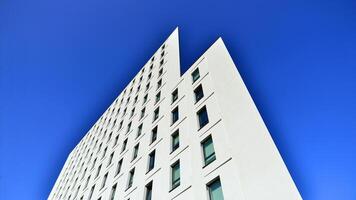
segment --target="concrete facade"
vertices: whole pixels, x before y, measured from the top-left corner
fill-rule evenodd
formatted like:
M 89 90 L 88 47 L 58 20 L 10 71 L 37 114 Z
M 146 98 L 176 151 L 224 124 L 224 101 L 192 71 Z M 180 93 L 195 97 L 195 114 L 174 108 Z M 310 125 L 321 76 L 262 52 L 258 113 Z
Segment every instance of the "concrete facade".
M 209 188 L 211 181 L 220 180 L 222 195 L 218 199 L 233 200 L 241 199 L 252 200 L 270 199 L 275 200 L 287 200 L 302 199 L 280 155 L 221 38 L 216 41 L 182 76 L 180 72 L 178 28 L 169 37 L 94 125 L 70 154 L 50 194 L 48 199 L 121 200 L 143 200 L 149 197 L 148 190 L 153 200 L 187 200 L 194 199 L 199 200 L 214 199 L 210 192 Z M 172 189 L 172 166 L 179 162 L 179 185 Z M 212 142 L 214 159 L 206 159 L 203 145 L 209 138 Z M 198 113 L 205 109 L 207 114 L 200 122 Z M 154 152 L 154 167 L 150 169 L 150 155 Z M 131 185 L 128 177 L 134 170 L 134 174 Z M 194 82 L 193 75 L 199 70 L 199 76 Z M 175 145 L 177 140 L 174 134 L 179 134 L 179 145 Z M 157 133 L 156 140 L 152 139 L 155 132 Z M 160 99 L 156 96 L 160 92 Z

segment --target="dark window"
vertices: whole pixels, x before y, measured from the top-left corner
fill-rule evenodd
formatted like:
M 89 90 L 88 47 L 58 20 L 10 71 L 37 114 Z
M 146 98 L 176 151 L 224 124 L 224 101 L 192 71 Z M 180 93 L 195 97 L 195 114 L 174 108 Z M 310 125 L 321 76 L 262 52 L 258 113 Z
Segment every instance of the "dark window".
M 157 135 L 158 127 L 157 125 L 153 130 L 152 128 L 151 142 L 152 143 L 157 139 Z
M 122 152 L 125 150 L 127 145 L 128 139 L 125 139 L 122 146 Z
M 132 160 L 135 160 L 133 159 L 137 158 L 139 148 L 139 144 L 138 144 L 134 147 Z
M 157 90 L 161 87 L 162 83 L 162 79 L 160 79 L 157 83 Z
M 201 108 L 197 113 L 199 124 L 199 128 L 201 128 L 205 126 L 205 125 L 209 123 L 209 121 L 206 107 L 205 106 Z
M 141 114 L 140 119 L 142 119 L 144 117 L 145 113 L 145 107 L 141 110 Z
M 174 132 L 171 137 L 172 137 L 172 152 L 179 148 L 179 130 L 178 130 Z
M 139 137 L 142 133 L 143 124 L 142 124 L 140 125 L 139 126 L 137 132 L 137 137 Z
M 129 172 L 128 187 L 126 188 L 130 188 L 132 186 L 133 182 L 133 180 L 135 172 L 135 168 L 134 168 Z
M 160 62 L 160 66 L 162 66 L 164 64 L 164 60 L 163 58 Z
M 122 165 L 123 163 L 123 159 L 122 159 L 118 162 L 117 166 L 115 176 L 119 174 L 121 171 Z
M 112 162 L 114 154 L 114 153 L 115 152 L 111 153 L 109 158 L 108 165 L 109 166 Z
M 159 107 L 155 109 L 157 110 L 154 111 L 153 121 L 157 120 L 159 116 Z
M 176 163 L 171 166 L 171 188 L 173 189 L 179 186 L 180 184 L 180 164 L 179 159 Z
M 214 161 L 216 159 L 215 152 L 213 144 L 213 141 L 211 136 L 210 136 L 201 143 L 203 151 L 204 160 L 204 164 L 207 165 Z
M 111 191 L 110 198 L 109 200 L 114 200 L 115 196 L 116 188 L 117 188 L 117 184 L 116 184 L 112 187 Z
M 148 96 L 148 94 L 146 94 L 143 99 L 143 104 L 147 102 Z
M 108 173 L 106 173 L 103 178 L 102 182 L 101 189 L 105 187 L 106 182 L 108 175 Z
M 179 113 L 178 106 L 171 112 L 172 116 L 172 124 L 174 124 L 177 120 L 178 122 L 179 117 Z
M 159 75 L 160 77 L 163 73 L 163 69 L 162 67 L 159 71 L 158 77 Z
M 131 128 L 132 122 L 130 122 L 127 127 L 127 133 L 130 132 Z
M 155 103 L 158 103 L 160 99 L 161 95 L 161 92 L 158 92 L 156 95 Z
M 145 186 L 146 190 L 145 195 L 145 200 L 152 200 L 152 184 L 153 186 L 152 181 Z
M 209 200 L 224 200 L 221 184 L 220 179 L 218 178 L 209 184 L 207 186 L 208 191 L 209 195 Z
M 178 88 L 176 89 L 172 92 L 172 103 L 174 103 L 178 98 Z
M 204 95 L 202 85 L 200 85 L 194 90 L 195 98 L 195 102 L 197 102 L 204 97 Z
M 149 171 L 150 171 L 154 168 L 155 162 L 155 151 L 152 151 L 149 155 L 148 172 Z
M 192 77 L 193 83 L 200 78 L 199 68 L 198 68 L 192 72 Z

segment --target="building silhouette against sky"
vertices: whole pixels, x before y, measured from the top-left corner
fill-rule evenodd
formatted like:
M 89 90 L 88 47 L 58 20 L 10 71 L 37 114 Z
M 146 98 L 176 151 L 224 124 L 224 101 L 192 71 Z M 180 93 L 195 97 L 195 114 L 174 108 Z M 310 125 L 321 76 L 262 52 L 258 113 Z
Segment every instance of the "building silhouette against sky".
M 219 38 L 182 76 L 180 71 L 178 27 L 154 54 L 78 144 L 68 157 L 48 199 L 81 200 L 192 200 L 236 200 L 240 199 L 253 200 L 287 200 L 302 199 L 278 151 L 221 38 Z

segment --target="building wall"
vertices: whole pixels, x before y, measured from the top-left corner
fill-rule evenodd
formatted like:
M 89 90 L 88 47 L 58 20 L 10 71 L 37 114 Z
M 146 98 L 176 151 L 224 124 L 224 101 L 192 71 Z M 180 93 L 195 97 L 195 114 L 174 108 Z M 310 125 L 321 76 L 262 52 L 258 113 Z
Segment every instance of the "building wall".
M 48 199 L 88 199 L 91 187 L 96 185 L 91 199 L 110 199 L 112 185 L 117 184 L 115 199 L 144 199 L 146 185 L 152 181 L 153 185 L 152 199 L 209 199 L 206 184 L 219 177 L 221 181 L 224 199 L 301 199 L 299 194 L 258 112 L 221 39 L 217 40 L 182 76 L 180 74 L 178 29 L 177 28 L 164 43 L 164 64 L 160 65 L 162 48 L 156 51 L 153 69 L 150 71 L 151 60 L 144 65 L 145 72 L 140 71 L 134 79 L 119 96 L 70 154 Z M 210 136 L 213 141 L 216 158 L 210 165 L 204 166 L 201 142 Z M 171 190 L 171 165 L 180 160 L 180 186 Z M 204 105 L 208 112 L 209 123 L 203 127 L 199 128 L 197 113 Z M 172 152 L 171 136 L 179 129 L 179 148 Z M 148 156 L 153 150 L 156 152 L 155 167 L 148 173 Z M 194 89 L 200 85 L 203 87 L 204 97 L 195 103 Z M 128 188 L 128 174 L 134 167 L 135 173 L 132 187 Z M 172 124 L 172 118 L 171 111 L 178 107 L 179 113 L 179 120 Z M 201 77 L 193 83 L 191 73 L 198 68 Z M 152 130 L 157 126 L 157 139 L 151 143 Z M 123 158 L 123 165 L 120 173 L 116 176 L 117 164 Z M 132 161 L 134 147 L 139 144 L 138 156 Z M 172 103 L 172 92 L 178 89 L 178 99 Z M 157 120 L 153 120 L 153 113 L 159 106 L 159 116 Z M 108 172 L 108 176 L 105 186 L 101 188 L 103 177 Z M 128 138 L 127 149 L 121 152 L 123 142 Z M 161 100 L 155 103 L 155 96 L 160 90 L 161 94 Z M 143 123 L 142 134 L 137 137 L 137 129 Z M 146 107 L 145 116 L 141 118 L 141 109 Z M 162 77 L 162 86 L 157 89 L 157 83 Z M 102 167 L 99 175 L 95 178 L 100 163 Z M 110 165 L 109 163 L 111 152 L 115 154 Z M 143 97 L 148 94 L 147 102 L 143 104 Z M 150 81 L 150 88 L 146 91 L 145 86 Z M 134 104 L 134 98 L 138 94 L 138 101 Z M 135 107 L 135 113 L 131 116 L 131 109 Z M 107 146 L 106 156 L 102 157 L 104 150 Z M 130 132 L 127 127 L 130 122 L 132 123 Z M 164 69 L 162 75 L 158 75 L 160 69 Z M 92 169 L 94 158 L 98 159 Z M 148 75 L 152 71 L 152 76 L 148 81 Z M 131 96 L 128 104 L 126 104 L 128 96 Z M 115 146 L 115 136 L 119 137 Z M 139 84 L 142 88 L 136 93 Z M 144 78 L 141 82 L 139 80 L 142 74 Z M 123 119 L 123 125 L 120 129 L 120 123 Z M 77 187 L 81 186 L 76 196 Z M 89 175 L 89 183 L 85 186 Z M 123 114 L 125 108 L 127 108 L 126 114 Z M 116 114 L 119 107 L 121 112 Z

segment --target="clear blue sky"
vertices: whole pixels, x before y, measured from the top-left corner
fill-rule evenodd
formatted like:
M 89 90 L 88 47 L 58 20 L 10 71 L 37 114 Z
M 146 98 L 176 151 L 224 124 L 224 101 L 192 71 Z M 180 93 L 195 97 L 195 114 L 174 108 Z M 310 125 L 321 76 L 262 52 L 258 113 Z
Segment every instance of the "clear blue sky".
M 186 70 L 219 36 L 223 38 L 290 171 L 303 197 L 315 200 L 356 199 L 356 2 L 351 0 L 307 0 L 275 0 L 193 1 L 179 0 L 175 1 L 71 0 L 2 0 L 0 4 L 0 200 L 46 199 L 57 177 L 68 154 L 71 150 L 134 75 L 176 26 L 180 27 L 182 70 Z

